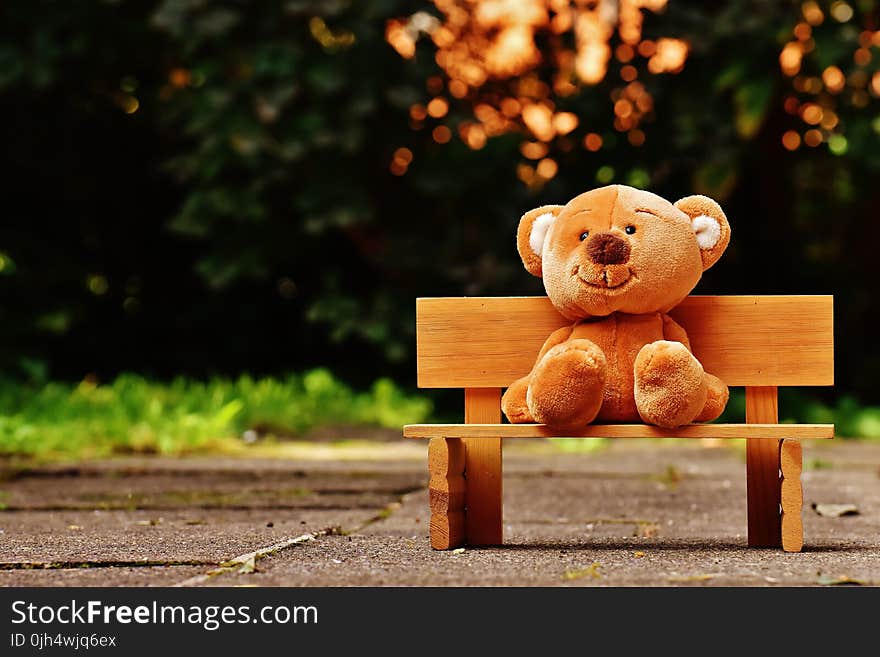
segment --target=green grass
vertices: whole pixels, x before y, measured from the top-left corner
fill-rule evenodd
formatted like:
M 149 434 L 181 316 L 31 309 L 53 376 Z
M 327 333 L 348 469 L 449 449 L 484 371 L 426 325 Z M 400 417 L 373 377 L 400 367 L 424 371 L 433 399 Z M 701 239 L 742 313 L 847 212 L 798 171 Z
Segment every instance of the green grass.
M 855 438 L 880 439 L 880 407 L 861 404 L 851 396 L 843 395 L 832 405 L 818 400 L 805 390 L 796 388 L 779 388 L 779 420 L 783 423 L 835 424 L 835 435 L 842 438 Z M 735 423 L 745 421 L 745 396 L 743 388 L 734 388 L 726 409 L 718 421 Z
M 259 436 L 298 437 L 317 427 L 341 427 L 339 439 L 352 437 L 352 427 L 384 427 L 397 430 L 404 424 L 435 420 L 431 399 L 407 394 L 388 379 L 377 380 L 368 391 L 355 391 L 323 368 L 284 378 L 219 378 L 203 381 L 181 378 L 168 382 L 150 381 L 136 375 L 124 375 L 109 383 L 98 385 L 87 381 L 77 384 L 53 382 L 38 385 L 0 379 L 0 455 L 45 458 L 89 458 L 131 453 L 180 454 L 241 449 L 245 433 L 252 429 Z M 880 438 L 880 408 L 861 405 L 845 395 L 832 406 L 818 402 L 799 390 L 780 390 L 780 418 L 782 422 L 835 423 L 838 437 Z M 552 442 L 560 451 L 589 451 L 603 448 L 604 440 L 559 439 Z M 723 421 L 742 422 L 744 417 L 744 397 L 741 389 L 734 389 Z
M 14 381 L 0 380 L 0 454 L 45 457 L 96 457 L 124 453 L 180 454 L 218 450 L 240 441 L 244 431 L 257 428 L 261 434 L 300 435 L 317 426 L 349 425 L 400 428 L 401 424 L 424 422 L 433 409 L 429 399 L 405 394 L 391 380 L 378 379 L 368 391 L 358 393 L 321 368 L 299 375 L 292 375 L 282 379 L 241 377 L 234 380 L 218 378 L 203 382 L 180 378 L 169 383 L 149 381 L 136 375 L 123 375 L 110 383 L 99 385 L 87 382 L 76 384 L 54 382 L 32 387 Z

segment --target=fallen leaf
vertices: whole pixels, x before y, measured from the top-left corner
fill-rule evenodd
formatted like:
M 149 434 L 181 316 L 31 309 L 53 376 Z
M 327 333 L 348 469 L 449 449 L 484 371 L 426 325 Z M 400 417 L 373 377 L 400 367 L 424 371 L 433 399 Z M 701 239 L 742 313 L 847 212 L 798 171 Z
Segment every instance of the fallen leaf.
M 823 517 L 834 518 L 850 515 L 859 515 L 859 511 L 856 505 L 852 504 L 817 504 L 813 503 L 812 507 L 817 514 Z
M 457 548 L 453 550 L 450 553 L 455 555 L 464 553 L 465 552 L 465 548 Z
M 858 586 L 865 585 L 865 582 L 845 575 L 833 576 L 827 575 L 823 575 L 820 573 L 817 579 L 817 583 L 824 586 L 839 586 L 843 585 L 854 586 Z
M 601 565 L 599 562 L 595 562 L 586 568 L 566 571 L 563 575 L 563 579 L 568 580 L 574 580 L 581 579 L 585 577 L 592 577 L 597 579 L 601 577 L 600 571 Z
M 252 573 L 257 572 L 256 564 L 255 560 L 255 556 L 251 555 L 241 566 L 237 572 L 240 574 L 248 574 Z
M 632 555 L 636 558 L 642 558 L 645 556 L 645 552 L 641 551 L 637 551 Z

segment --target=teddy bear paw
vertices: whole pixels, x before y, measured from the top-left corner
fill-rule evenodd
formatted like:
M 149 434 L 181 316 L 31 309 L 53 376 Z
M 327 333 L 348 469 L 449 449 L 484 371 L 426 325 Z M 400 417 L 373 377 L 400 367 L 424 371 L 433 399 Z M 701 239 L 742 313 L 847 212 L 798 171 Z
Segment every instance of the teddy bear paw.
M 550 348 L 533 370 L 525 401 L 535 422 L 561 428 L 572 428 L 586 425 L 593 421 L 602 406 L 606 376 L 606 358 L 604 352 L 594 343 L 585 339 L 574 339 Z
M 703 368 L 699 362 L 682 343 L 662 340 L 643 345 L 634 363 L 635 386 L 635 401 L 640 415 L 646 423 L 668 428 L 678 427 L 692 422 L 703 410 L 707 402 L 708 386 Z

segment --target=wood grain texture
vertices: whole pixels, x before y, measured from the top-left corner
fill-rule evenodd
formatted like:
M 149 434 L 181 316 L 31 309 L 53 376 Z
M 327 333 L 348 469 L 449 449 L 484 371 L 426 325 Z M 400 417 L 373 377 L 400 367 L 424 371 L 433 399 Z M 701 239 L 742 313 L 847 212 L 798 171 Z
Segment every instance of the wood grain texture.
M 485 435 L 480 438 L 465 438 L 466 452 L 465 476 L 467 485 L 465 506 L 467 544 L 472 545 L 500 545 L 503 541 L 502 443 L 499 435 Z M 501 421 L 501 388 L 465 389 L 465 423 L 496 424 Z
M 554 437 L 609 438 L 686 438 L 701 439 L 706 438 L 739 439 L 746 437 L 753 439 L 831 439 L 834 435 L 834 424 L 693 424 L 673 429 L 665 429 L 655 426 L 639 424 L 589 425 L 580 430 L 568 432 L 564 436 L 543 424 L 417 424 L 404 426 L 403 433 L 405 438 L 421 439 L 439 437 L 455 437 L 484 440 L 490 437 L 499 437 L 504 439 L 519 438 Z
M 748 509 L 748 545 L 754 547 L 778 547 L 781 543 L 779 464 L 779 439 L 753 439 L 747 441 L 747 487 Z M 772 386 L 746 388 L 746 424 L 762 424 L 778 422 L 777 388 Z M 746 436 L 749 436 L 749 427 L 743 427 Z
M 803 528 L 802 517 L 803 493 L 801 481 L 802 465 L 802 446 L 799 441 L 784 439 L 780 444 L 781 500 L 781 540 L 783 550 L 787 552 L 800 552 L 803 546 Z
M 431 547 L 438 550 L 445 550 L 463 545 L 466 539 L 465 516 L 465 497 L 466 483 L 464 478 L 465 460 L 465 446 L 460 438 L 435 438 L 430 441 L 428 463 L 430 478 L 429 482 L 430 528 Z
M 731 386 L 833 385 L 833 298 L 829 296 L 694 296 L 688 298 L 669 314 L 687 330 L 694 352 L 707 371 L 719 377 Z M 464 297 L 460 298 L 423 298 L 416 300 L 418 385 L 424 388 L 504 387 L 529 372 L 543 343 L 552 331 L 568 323 L 552 306 L 546 297 Z

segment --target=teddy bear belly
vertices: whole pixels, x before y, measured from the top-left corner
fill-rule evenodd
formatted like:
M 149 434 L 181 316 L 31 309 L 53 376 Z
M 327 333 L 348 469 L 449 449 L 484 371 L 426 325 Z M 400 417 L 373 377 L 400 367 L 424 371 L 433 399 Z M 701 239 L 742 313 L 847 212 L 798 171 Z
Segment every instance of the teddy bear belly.
M 645 344 L 664 339 L 662 315 L 658 314 L 642 315 L 627 315 L 616 312 L 605 319 L 582 322 L 575 327 L 570 339 L 589 339 L 605 352 L 607 363 L 606 380 L 603 403 L 595 422 L 641 422 L 634 398 L 634 362 L 640 350 Z

